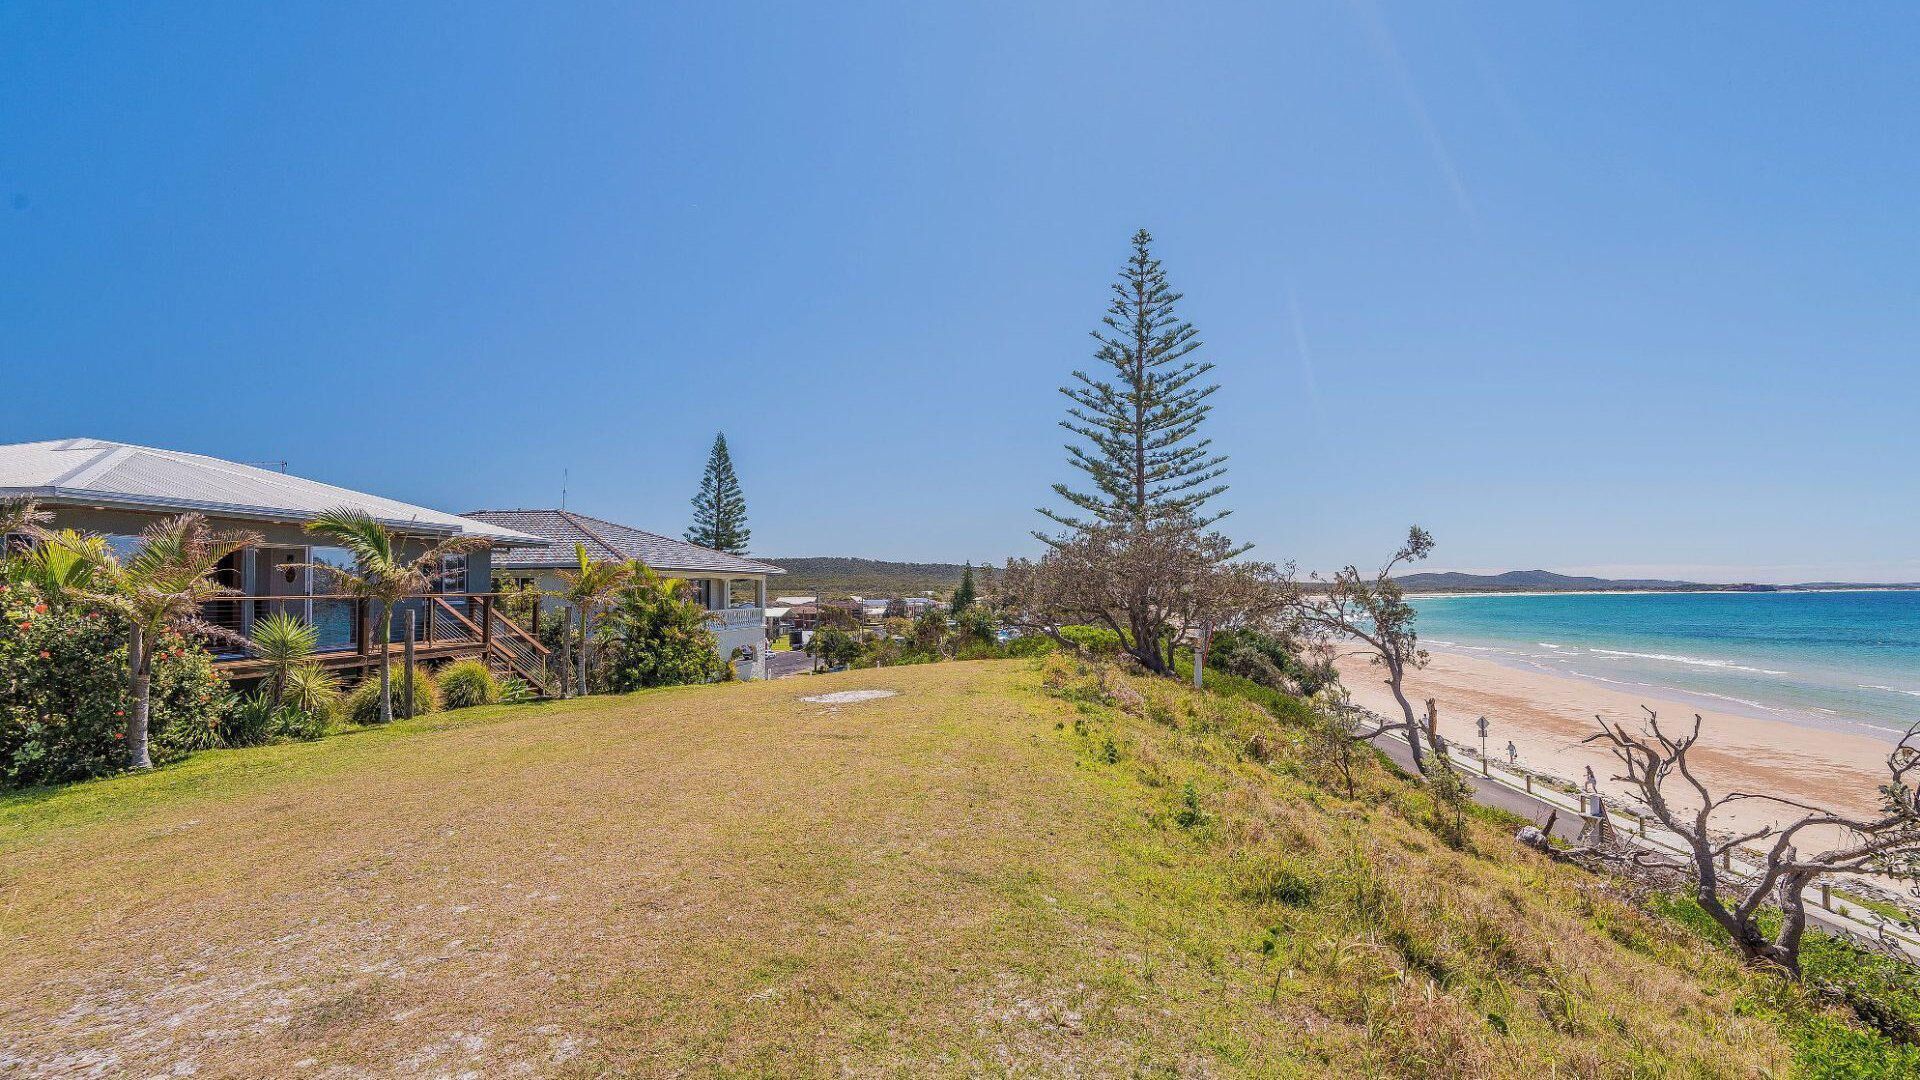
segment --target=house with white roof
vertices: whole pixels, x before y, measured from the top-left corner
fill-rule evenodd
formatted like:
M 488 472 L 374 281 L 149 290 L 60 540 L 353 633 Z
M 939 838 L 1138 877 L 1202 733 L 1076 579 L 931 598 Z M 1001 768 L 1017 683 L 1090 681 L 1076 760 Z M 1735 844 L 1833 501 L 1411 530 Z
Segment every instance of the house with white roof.
M 140 531 L 159 519 L 187 512 L 202 513 L 217 530 L 256 532 L 262 541 L 230 556 L 216 573 L 238 595 L 208 605 L 207 619 L 243 634 L 259 619 L 277 611 L 294 614 L 319 629 L 322 662 L 331 667 L 359 671 L 378 664 L 370 611 L 352 598 L 325 592 L 325 574 L 310 569 L 313 564 L 351 565 L 351 556 L 305 529 L 322 511 L 343 507 L 360 510 L 386 526 L 416 553 L 454 535 L 485 537 L 490 547 L 444 559 L 430 591 L 403 603 L 395 614 L 392 640 L 399 641 L 410 614 L 415 628 L 416 654 L 427 661 L 477 657 L 544 690 L 545 650 L 492 603 L 493 559 L 518 549 L 547 547 L 549 539 L 501 526 L 253 466 L 207 456 L 96 439 L 76 438 L 0 446 L 0 497 L 30 497 L 53 515 L 52 526 L 101 535 L 122 553 L 137 547 Z M 257 661 L 240 651 L 219 656 L 216 663 L 232 678 L 259 674 Z
M 557 571 L 578 565 L 577 547 L 585 549 L 590 561 L 639 561 L 663 576 L 687 580 L 692 598 L 706 609 L 720 655 L 732 662 L 741 678 L 762 677 L 767 643 L 768 579 L 787 572 L 781 567 L 563 509 L 474 510 L 463 517 L 485 525 L 544 538 L 543 546 L 520 546 L 497 552 L 492 563 L 495 574 L 549 592 L 565 591 Z

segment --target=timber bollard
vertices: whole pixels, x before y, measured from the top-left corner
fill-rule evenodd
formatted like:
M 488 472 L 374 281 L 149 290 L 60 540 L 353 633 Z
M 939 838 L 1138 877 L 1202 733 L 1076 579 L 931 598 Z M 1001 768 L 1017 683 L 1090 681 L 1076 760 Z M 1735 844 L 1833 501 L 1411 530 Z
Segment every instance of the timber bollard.
M 406 611 L 406 635 L 404 647 L 404 664 L 403 687 L 405 707 L 405 717 L 411 719 L 413 715 L 415 672 L 415 645 L 417 613 L 411 608 Z

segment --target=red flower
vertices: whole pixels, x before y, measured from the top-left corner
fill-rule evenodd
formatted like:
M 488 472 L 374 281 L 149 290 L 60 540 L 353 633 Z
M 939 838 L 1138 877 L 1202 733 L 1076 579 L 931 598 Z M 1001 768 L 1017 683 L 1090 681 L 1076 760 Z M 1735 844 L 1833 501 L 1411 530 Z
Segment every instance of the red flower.
M 30 631 L 32 627 L 31 621 L 24 621 L 19 624 L 20 631 Z
M 117 739 L 124 739 L 124 733 L 117 731 L 113 733 L 113 737 Z
M 113 710 L 116 717 L 122 717 L 125 715 L 124 710 L 120 709 Z
M 38 655 L 40 659 L 50 659 L 50 653 L 46 650 L 41 650 Z
M 33 609 L 35 613 L 45 613 L 48 609 L 47 605 L 43 602 L 36 605 Z

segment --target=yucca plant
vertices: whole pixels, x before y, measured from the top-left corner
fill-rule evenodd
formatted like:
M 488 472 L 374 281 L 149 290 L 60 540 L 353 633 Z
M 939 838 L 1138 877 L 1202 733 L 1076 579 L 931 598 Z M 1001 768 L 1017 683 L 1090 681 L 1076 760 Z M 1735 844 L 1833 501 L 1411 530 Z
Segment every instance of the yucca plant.
M 284 704 L 313 719 L 317 728 L 323 728 L 336 712 L 341 695 L 340 679 L 335 674 L 311 662 L 295 664 L 286 673 L 284 685 Z
M 140 547 L 122 563 L 109 552 L 93 573 L 91 587 L 80 593 L 118 610 L 129 619 L 128 663 L 131 674 L 133 705 L 125 733 L 130 768 L 139 770 L 152 768 L 148 742 L 153 647 L 168 633 L 247 642 L 242 636 L 208 622 L 200 614 L 204 603 L 238 593 L 213 581 L 213 573 L 228 555 L 260 542 L 258 534 L 213 532 L 202 515 L 184 514 L 157 522 L 142 532 Z
M 597 611 L 609 603 L 634 573 L 626 562 L 592 561 L 584 545 L 575 544 L 577 567 L 556 572 L 564 586 L 559 594 L 571 604 L 577 614 L 580 646 L 578 658 L 578 692 L 583 695 L 589 692 L 588 679 L 589 664 L 588 655 L 592 620 Z
M 318 631 L 316 627 L 287 612 L 277 612 L 255 622 L 251 635 L 252 647 L 260 659 L 268 668 L 269 699 L 276 708 L 284 703 L 287 677 L 291 669 L 309 659 L 317 649 Z
M 367 601 L 376 607 L 380 615 L 375 625 L 380 653 L 379 721 L 384 724 L 393 721 L 390 626 L 395 607 L 401 600 L 427 591 L 445 557 L 487 548 L 489 540 L 478 536 L 456 536 L 430 546 L 411 560 L 405 556 L 401 540 L 362 510 L 343 507 L 324 511 L 307 527 L 354 555 L 358 567 L 351 571 L 325 564 L 310 564 L 310 568 L 329 576 L 333 589 Z

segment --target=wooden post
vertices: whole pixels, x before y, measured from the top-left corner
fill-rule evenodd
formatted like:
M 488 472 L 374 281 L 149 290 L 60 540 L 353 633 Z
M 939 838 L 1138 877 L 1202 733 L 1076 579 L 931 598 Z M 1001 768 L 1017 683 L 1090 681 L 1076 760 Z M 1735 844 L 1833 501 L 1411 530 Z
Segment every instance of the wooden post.
M 482 655 L 484 659 L 491 656 L 492 648 L 492 633 L 491 610 L 492 602 L 490 597 L 482 596 L 472 598 L 475 602 L 481 630 Z
M 417 612 L 410 607 L 405 614 L 406 637 L 404 645 L 404 667 L 403 686 L 406 717 L 410 719 L 413 715 L 415 675 L 415 645 Z
M 355 601 L 355 611 L 354 615 L 357 632 L 357 653 L 363 658 L 371 653 L 371 632 L 369 612 L 369 601 L 363 597 Z
M 541 598 L 536 594 L 532 610 L 531 623 L 532 636 L 537 640 L 539 639 L 541 610 Z
M 423 629 L 423 640 L 430 645 L 434 642 L 434 620 L 432 616 L 432 610 L 430 606 L 435 600 L 431 597 L 423 597 L 421 601 L 421 607 L 425 614 L 425 625 Z
M 1829 885 L 1823 883 L 1820 887 L 1821 903 L 1824 908 L 1832 911 L 1831 890 Z
M 1525 789 L 1527 793 L 1531 794 L 1533 789 L 1532 782 L 1532 778 L 1530 773 L 1523 774 L 1525 785 Z

